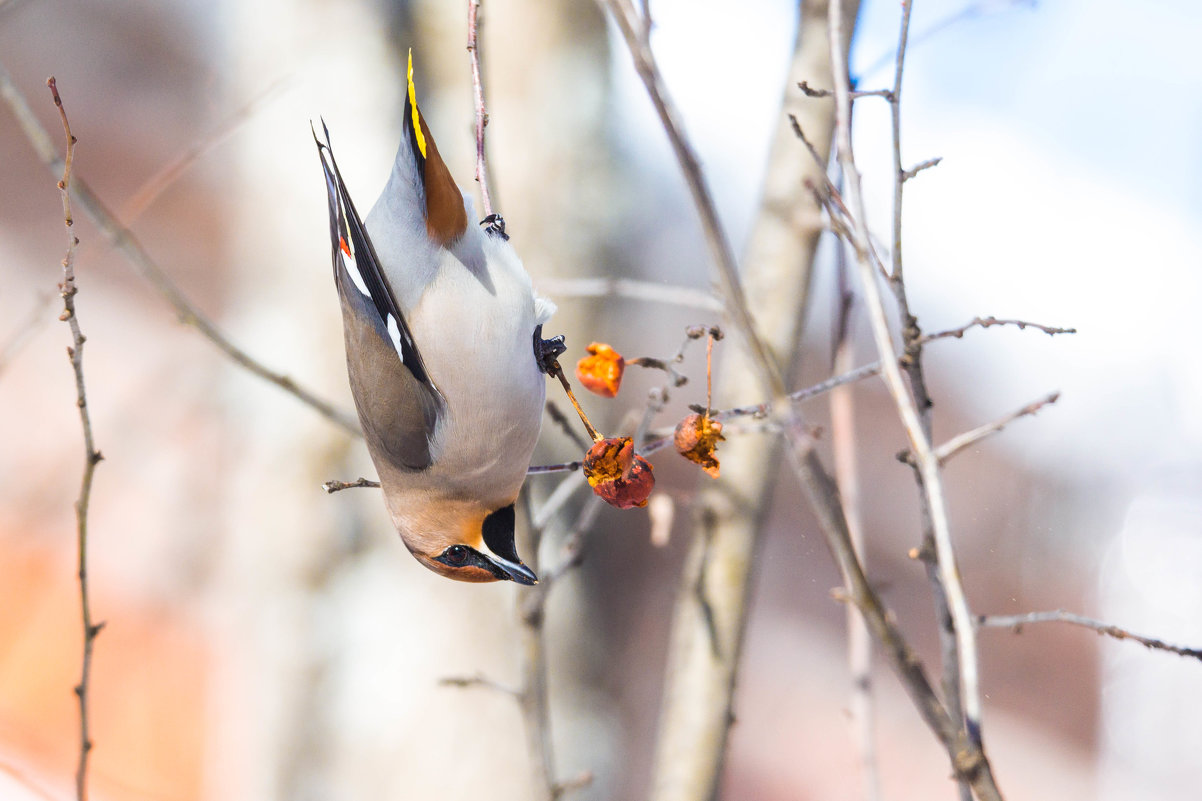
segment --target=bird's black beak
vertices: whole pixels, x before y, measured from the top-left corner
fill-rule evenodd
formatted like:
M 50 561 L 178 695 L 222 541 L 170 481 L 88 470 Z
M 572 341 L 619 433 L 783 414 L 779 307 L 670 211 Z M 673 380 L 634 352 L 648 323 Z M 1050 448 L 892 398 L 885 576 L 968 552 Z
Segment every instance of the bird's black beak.
M 492 555 L 486 555 L 486 559 L 494 566 L 494 574 L 500 579 L 508 579 L 527 586 L 532 586 L 538 584 L 538 579 L 535 573 L 528 567 L 520 562 L 514 562 Z
M 494 574 L 500 579 L 508 579 L 527 586 L 535 585 L 538 581 L 536 574 L 522 562 L 517 554 L 514 540 L 515 514 L 514 505 L 510 505 L 489 514 L 484 520 L 482 526 L 482 537 L 488 552 L 485 556 L 494 567 Z

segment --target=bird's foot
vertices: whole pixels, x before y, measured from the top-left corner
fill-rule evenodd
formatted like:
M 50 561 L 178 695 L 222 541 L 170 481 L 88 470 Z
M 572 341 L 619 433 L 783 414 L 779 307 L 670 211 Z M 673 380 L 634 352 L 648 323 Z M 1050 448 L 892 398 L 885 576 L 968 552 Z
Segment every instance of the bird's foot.
M 487 215 L 479 224 L 484 227 L 485 233 L 491 236 L 499 236 L 504 240 L 508 241 L 509 237 L 505 230 L 505 222 L 502 216 L 496 213 Z
M 549 339 L 542 339 L 542 323 L 535 327 L 533 335 L 533 349 L 536 362 L 541 372 L 552 376 L 557 367 L 557 357 L 567 351 L 563 335 L 559 335 Z

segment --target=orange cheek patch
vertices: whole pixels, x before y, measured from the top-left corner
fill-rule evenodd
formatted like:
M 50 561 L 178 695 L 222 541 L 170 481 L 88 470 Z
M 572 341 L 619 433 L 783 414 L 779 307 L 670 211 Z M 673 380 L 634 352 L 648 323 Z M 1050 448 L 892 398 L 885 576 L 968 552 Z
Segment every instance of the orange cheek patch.
M 497 577 L 492 572 L 480 567 L 470 566 L 451 570 L 446 575 L 451 578 L 465 582 L 478 583 L 497 581 Z

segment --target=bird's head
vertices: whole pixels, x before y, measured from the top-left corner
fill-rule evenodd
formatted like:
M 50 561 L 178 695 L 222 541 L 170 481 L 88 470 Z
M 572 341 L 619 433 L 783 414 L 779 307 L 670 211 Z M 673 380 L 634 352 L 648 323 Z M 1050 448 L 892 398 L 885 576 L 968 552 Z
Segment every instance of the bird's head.
M 524 585 L 535 585 L 538 579 L 534 572 L 522 562 L 515 549 L 515 513 L 513 503 L 488 513 L 474 504 L 445 503 L 426 506 L 418 519 L 405 515 L 397 521 L 402 540 L 417 560 L 429 569 L 445 577 L 461 581 L 478 583 L 502 580 L 512 580 Z

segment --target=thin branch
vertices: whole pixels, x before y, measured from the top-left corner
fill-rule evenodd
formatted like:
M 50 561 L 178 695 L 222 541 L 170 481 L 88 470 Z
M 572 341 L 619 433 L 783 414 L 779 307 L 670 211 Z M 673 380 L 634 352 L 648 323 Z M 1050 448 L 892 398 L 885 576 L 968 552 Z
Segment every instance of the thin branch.
M 46 81 L 60 117 L 66 141 L 66 149 L 62 177 L 57 184 L 60 190 L 67 237 L 66 255 L 62 261 L 63 280 L 60 286 L 64 309 L 59 319 L 69 323 L 73 345 L 67 349 L 73 369 L 85 451 L 85 460 L 79 495 L 75 505 L 77 524 L 77 574 L 79 583 L 83 639 L 81 677 L 73 692 L 77 695 L 80 718 L 80 747 L 75 781 L 77 801 L 85 801 L 87 797 L 87 772 L 89 755 L 93 747 L 89 727 L 89 686 L 94 643 L 104 623 L 93 624 L 88 587 L 88 512 L 95 468 L 104 457 L 95 447 L 86 392 L 83 366 L 84 336 L 76 313 L 75 296 L 78 292 L 74 270 L 74 258 L 79 241 L 74 232 L 70 193 L 72 169 L 76 139 L 72 133 L 55 80 L 52 76 Z
M 935 455 L 941 466 L 958 453 L 986 437 L 1001 431 L 1012 422 L 1022 417 L 1036 414 L 1046 406 L 1054 403 L 1060 398 L 1060 392 L 1056 391 L 992 422 L 963 433 L 949 440 L 935 450 Z
M 450 676 L 439 679 L 439 686 L 462 688 L 472 688 L 479 687 L 517 698 L 521 694 L 518 690 L 495 681 L 481 674 L 471 676 Z
M 527 476 L 564 472 L 569 472 L 579 470 L 582 466 L 582 462 L 578 460 L 568 462 L 544 465 L 534 465 L 529 467 L 527 471 Z
M 123 254 L 143 279 L 149 282 L 175 310 L 181 322 L 194 328 L 234 362 L 249 372 L 287 392 L 353 436 L 362 436 L 356 418 L 296 384 L 290 377 L 271 370 L 234 345 L 187 297 L 163 268 L 151 258 L 130 230 L 122 224 L 80 176 L 74 176 L 71 187 L 73 199 L 84 209 L 112 246 Z M 14 114 L 24 134 L 45 166 L 56 175 L 63 165 L 48 134 L 39 122 L 4 66 L 0 63 L 0 94 Z
M 840 386 L 881 374 L 880 362 L 874 362 L 854 369 L 789 394 L 787 398 L 794 402 L 803 402 L 825 394 Z M 735 417 L 750 415 L 756 417 L 767 417 L 772 411 L 771 402 L 742 406 L 716 412 L 712 416 L 715 420 L 724 421 Z
M 958 775 L 970 776 L 983 787 L 993 787 L 992 776 L 982 754 L 969 743 L 959 727 L 959 722 L 952 719 L 932 688 L 921 662 L 911 648 L 898 627 L 895 615 L 887 610 L 865 575 L 857 556 L 840 509 L 820 501 L 828 497 L 838 497 L 838 490 L 825 471 L 814 468 L 806 469 L 802 460 L 818 461 L 813 448 L 799 449 L 795 443 L 805 442 L 803 434 L 795 433 L 787 439 L 792 446 L 787 451 L 795 468 L 802 478 L 801 485 L 810 500 L 824 533 L 829 547 L 839 569 L 846 589 L 846 599 L 857 606 L 881 647 L 882 654 L 896 674 L 924 721 L 944 746 Z M 981 792 L 982 798 L 1001 799 L 995 788 L 993 793 Z
M 531 525 L 538 530 L 543 530 L 555 515 L 567 502 L 575 492 L 587 484 L 582 473 L 573 472 L 562 480 L 550 494 L 543 503 L 531 516 Z
M 482 201 L 483 216 L 487 217 L 493 214 L 490 185 L 485 146 L 485 128 L 490 120 L 485 105 L 479 46 L 479 9 L 481 0 L 468 0 L 468 35 L 467 50 L 470 56 L 475 114 L 476 158 L 475 179 L 480 186 Z
M 335 480 L 329 480 L 322 484 L 322 489 L 329 494 L 348 489 L 355 488 L 380 488 L 380 482 L 361 477 L 353 481 L 347 482 Z
M 840 386 L 856 382 L 880 373 L 880 363 L 870 363 L 819 383 L 792 393 L 785 397 L 794 402 L 807 401 L 825 394 Z M 758 420 L 763 420 L 773 414 L 773 404 L 766 402 L 717 411 L 710 415 L 712 419 L 722 422 L 748 416 Z M 654 438 L 642 444 L 638 449 L 639 453 L 645 455 L 656 452 L 672 443 L 674 429 L 653 431 Z M 728 436 L 739 432 L 737 428 L 729 427 L 723 430 Z M 780 430 L 779 424 L 773 423 L 770 430 Z M 753 430 L 765 430 L 761 427 Z
M 721 311 L 724 305 L 711 292 L 690 287 L 631 279 L 598 277 L 592 278 L 548 278 L 539 279 L 539 289 L 557 299 L 582 298 L 618 297 L 662 304 L 687 307 L 710 311 Z
M 831 90 L 813 88 L 805 81 L 800 81 L 797 85 L 800 90 L 808 97 L 813 98 L 829 98 L 835 96 Z M 880 97 L 890 101 L 892 97 L 891 91 L 886 89 L 879 90 L 852 90 L 851 95 L 853 101 L 863 97 Z
M 380 488 L 380 482 L 361 477 L 353 481 L 348 482 L 337 480 L 328 480 L 322 484 L 322 489 L 330 494 L 351 488 Z M 569 462 L 543 465 L 531 465 L 527 471 L 527 476 L 577 471 L 581 468 L 582 462 L 578 460 Z
M 586 451 L 592 446 L 574 427 L 569 419 L 553 400 L 547 399 L 545 406 L 545 411 L 554 424 L 570 438 L 579 451 Z
M 636 450 L 642 455 L 642 451 L 638 449 L 638 444 L 645 440 L 651 424 L 657 415 L 662 412 L 669 400 L 669 396 L 666 385 L 649 389 L 643 413 L 640 418 L 632 436 Z
M 826 174 L 827 165 L 812 142 L 808 139 L 803 130 L 795 114 L 789 114 L 788 117 L 793 131 L 804 145 L 812 158 L 822 172 L 823 177 L 829 185 L 829 179 Z
M 686 328 L 686 335 L 681 345 L 673 356 L 668 359 L 663 359 L 652 357 L 638 357 L 626 360 L 626 366 L 636 366 L 663 371 L 668 374 L 672 381 L 672 385 L 676 387 L 682 386 L 688 382 L 688 378 L 676 369 L 674 365 L 682 363 L 690 343 L 706 336 L 708 331 L 711 337 L 719 340 L 724 336 L 720 328 L 716 326 L 707 327 L 703 325 L 696 325 Z
M 1167 643 L 1159 639 L 1136 634 L 1118 626 L 1061 610 L 1007 616 L 997 615 L 980 615 L 977 619 L 978 627 L 1011 628 L 1016 633 L 1021 633 L 1022 627 L 1029 624 L 1049 622 L 1059 622 L 1091 629 L 1100 634 L 1122 640 L 1131 640 L 1139 643 L 1150 649 L 1164 651 L 1196 659 L 1202 660 L 1202 649 L 1179 646 Z
M 951 751 L 958 775 L 971 783 L 980 798 L 1000 798 L 981 745 L 979 678 L 973 621 L 955 560 L 938 462 L 917 408 L 904 383 L 894 356 L 894 348 L 872 258 L 866 211 L 852 148 L 850 87 L 845 56 L 832 56 L 836 105 L 838 150 L 854 226 L 852 244 L 855 250 L 870 323 L 883 368 L 883 376 L 915 455 L 930 513 L 939 571 L 953 621 L 959 654 L 960 681 L 967 720 L 967 736 L 972 749 L 971 770 L 961 770 L 959 751 Z M 829 10 L 832 53 L 840 52 L 835 43 L 842 41 L 842 0 L 832 0 Z M 903 9 L 903 22 L 897 62 L 895 88 L 899 89 L 911 2 L 905 2 Z M 895 245 L 900 239 L 900 199 L 895 188 L 895 210 L 894 225 Z M 893 111 L 896 123 L 898 93 L 894 93 Z M 895 265 L 893 275 L 900 282 L 900 262 Z
M 923 171 L 939 165 L 942 161 L 944 157 L 934 157 L 918 163 L 912 167 L 905 170 L 901 173 L 901 179 L 903 183 L 914 178 Z
M 994 326 L 1015 326 L 1021 330 L 1029 328 L 1039 330 L 1050 336 L 1061 334 L 1076 334 L 1078 329 L 1053 327 L 1027 321 L 1011 319 L 1000 319 L 991 316 L 987 317 L 977 317 L 961 327 L 921 336 L 916 343 L 921 346 L 935 340 L 946 338 L 962 338 L 966 332 L 976 327 L 987 328 Z
M 932 492 L 942 490 L 938 484 L 931 490 L 926 489 L 924 473 L 920 470 L 915 472 L 920 485 L 921 553 L 931 589 L 941 653 L 942 685 L 948 713 L 960 726 L 965 716 L 964 694 L 975 695 L 975 652 L 964 655 L 965 637 L 972 639 L 973 632 L 962 633 L 966 612 L 959 600 L 965 598 L 957 586 L 946 587 L 948 573 L 959 574 L 947 562 L 951 557 L 950 538 L 941 538 L 948 547 L 940 549 L 940 533 L 946 533 L 946 526 L 939 528 L 937 523 L 945 518 L 945 510 L 936 506 Z M 892 269 L 888 275 L 875 251 L 870 251 L 879 272 L 885 276 L 897 302 L 903 345 L 902 363 L 905 367 L 916 409 L 918 429 L 926 443 L 932 443 L 932 403 L 926 383 L 918 322 L 909 307 L 903 271 L 903 200 L 906 172 L 902 165 L 900 109 L 905 61 L 909 40 L 912 0 L 904 0 L 894 61 L 893 89 L 889 98 L 893 171 L 892 244 Z M 971 791 L 967 782 L 960 777 L 958 790 L 961 801 L 971 801 Z M 979 717 L 970 710 L 968 728 L 979 735 Z M 867 232 L 863 201 L 857 204 L 863 232 Z M 853 161 L 848 130 L 848 160 Z M 855 190 L 859 192 L 859 175 L 855 174 Z M 965 659 L 969 663 L 966 676 Z

